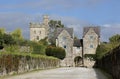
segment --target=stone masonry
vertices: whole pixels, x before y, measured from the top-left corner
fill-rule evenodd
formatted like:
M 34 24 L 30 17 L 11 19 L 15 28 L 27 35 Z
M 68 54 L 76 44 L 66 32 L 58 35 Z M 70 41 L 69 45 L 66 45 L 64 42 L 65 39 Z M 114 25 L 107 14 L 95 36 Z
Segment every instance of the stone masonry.
M 61 61 L 61 66 L 72 66 L 73 64 L 72 56 L 73 54 L 73 29 L 71 28 L 66 28 L 68 29 L 64 28 L 58 28 L 57 31 L 56 35 L 57 33 L 58 35 L 56 37 L 56 46 L 58 46 L 64 48 L 66 52 L 66 58 L 63 58 L 65 59 Z M 71 35 L 70 33 L 71 31 Z
M 42 39 L 43 39 L 48 36 L 49 31 L 49 27 L 48 22 L 49 22 L 49 18 L 46 14 L 43 18 L 43 23 L 39 24 L 41 23 L 30 23 L 30 40 L 33 41 L 38 41 Z
M 83 51 L 84 55 L 89 54 L 95 54 L 96 52 L 97 47 L 100 43 L 100 28 L 98 27 L 84 27 L 83 38 Z M 94 65 L 95 61 L 92 60 L 87 58 L 85 59 L 84 57 L 84 66 L 91 67 Z

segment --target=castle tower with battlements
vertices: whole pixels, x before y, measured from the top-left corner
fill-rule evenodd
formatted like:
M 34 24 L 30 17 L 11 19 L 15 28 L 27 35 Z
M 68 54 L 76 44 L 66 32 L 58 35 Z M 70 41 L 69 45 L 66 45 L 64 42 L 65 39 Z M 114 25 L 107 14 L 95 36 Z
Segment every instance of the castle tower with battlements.
M 49 16 L 48 15 L 44 15 L 43 18 L 43 22 L 41 23 L 30 23 L 30 40 L 33 41 L 38 41 L 42 39 L 43 39 L 48 36 L 49 30 L 49 24 L 48 26 L 49 20 Z

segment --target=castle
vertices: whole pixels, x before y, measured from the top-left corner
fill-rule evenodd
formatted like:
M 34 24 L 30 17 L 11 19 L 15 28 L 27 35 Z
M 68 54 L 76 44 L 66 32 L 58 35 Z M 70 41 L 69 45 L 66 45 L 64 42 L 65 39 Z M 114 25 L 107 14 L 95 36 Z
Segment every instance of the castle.
M 89 59 L 83 57 L 87 54 L 95 54 L 97 46 L 100 44 L 100 28 L 98 27 L 84 27 L 83 32 L 83 38 L 81 39 L 74 39 L 74 32 L 73 28 L 57 28 L 55 32 L 54 39 L 55 37 L 56 46 L 58 46 L 64 48 L 66 52 L 66 57 L 62 60 L 61 61 L 61 66 L 88 66 L 88 67 L 93 65 L 94 63 L 94 61 L 92 61 Z M 48 22 L 49 24 L 49 16 L 45 15 L 43 18 L 43 23 L 40 24 L 36 23 L 30 23 L 30 40 L 33 41 L 38 41 L 45 38 L 46 36 L 47 38 L 49 34 L 49 30 L 50 28 Z

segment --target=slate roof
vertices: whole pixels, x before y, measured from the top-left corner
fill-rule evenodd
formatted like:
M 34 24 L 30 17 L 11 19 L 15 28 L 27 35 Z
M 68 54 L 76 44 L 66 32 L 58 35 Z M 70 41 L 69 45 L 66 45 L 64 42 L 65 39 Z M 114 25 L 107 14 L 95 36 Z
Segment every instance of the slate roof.
M 100 37 L 100 27 L 96 26 L 98 27 L 84 27 L 83 34 L 83 38 L 89 30 L 90 28 L 94 29 L 95 33 Z
M 74 39 L 74 43 L 73 46 L 76 47 L 83 47 L 83 39 Z
M 57 38 L 62 31 L 65 30 L 70 34 L 71 38 L 73 38 L 73 28 L 57 28 L 56 32 L 55 33 L 55 38 Z

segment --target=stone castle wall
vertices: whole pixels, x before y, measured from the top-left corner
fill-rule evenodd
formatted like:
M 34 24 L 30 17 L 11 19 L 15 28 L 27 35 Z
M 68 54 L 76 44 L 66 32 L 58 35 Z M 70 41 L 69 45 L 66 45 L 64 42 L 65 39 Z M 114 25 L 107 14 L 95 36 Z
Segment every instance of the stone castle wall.
M 33 41 L 38 41 L 45 38 L 46 36 L 45 32 L 45 28 L 36 28 L 32 27 L 34 28 L 30 28 L 30 40 Z
M 42 39 L 43 39 L 48 36 L 49 32 L 49 28 L 48 21 L 49 23 L 49 18 L 46 14 L 44 17 L 43 15 L 43 22 L 41 23 L 30 23 L 30 40 L 33 41 L 38 41 Z

